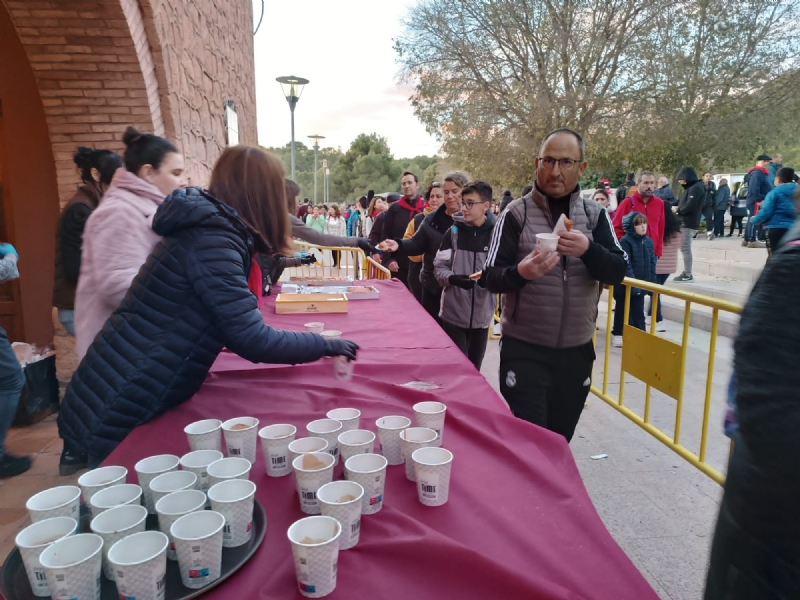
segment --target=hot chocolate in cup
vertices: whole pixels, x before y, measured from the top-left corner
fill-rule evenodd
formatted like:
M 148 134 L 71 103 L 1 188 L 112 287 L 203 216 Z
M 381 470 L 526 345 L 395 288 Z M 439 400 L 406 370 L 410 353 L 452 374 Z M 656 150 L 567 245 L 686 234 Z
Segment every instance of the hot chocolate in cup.
M 560 238 L 559 235 L 551 233 L 538 233 L 536 236 L 537 244 L 541 252 L 551 251 L 556 252 L 558 244 Z

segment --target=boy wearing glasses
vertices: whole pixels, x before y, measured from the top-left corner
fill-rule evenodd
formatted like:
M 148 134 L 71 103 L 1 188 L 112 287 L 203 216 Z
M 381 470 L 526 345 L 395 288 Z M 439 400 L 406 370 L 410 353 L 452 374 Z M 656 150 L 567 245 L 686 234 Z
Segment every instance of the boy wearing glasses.
M 486 350 L 488 331 L 495 309 L 495 295 L 477 283 L 488 254 L 490 241 L 496 218 L 490 209 L 492 198 L 492 187 L 485 182 L 477 180 L 467 184 L 461 191 L 461 212 L 453 215 L 453 225 L 443 236 L 440 248 L 434 259 L 434 276 L 443 289 L 439 315 L 444 330 L 479 371 Z

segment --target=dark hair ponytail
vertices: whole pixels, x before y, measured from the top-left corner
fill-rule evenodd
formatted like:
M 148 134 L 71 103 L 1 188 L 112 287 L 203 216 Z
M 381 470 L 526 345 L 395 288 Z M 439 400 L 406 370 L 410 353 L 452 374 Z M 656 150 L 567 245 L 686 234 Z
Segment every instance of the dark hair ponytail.
M 124 154 L 125 169 L 137 175 L 142 167 L 149 164 L 155 169 L 159 168 L 165 156 L 170 153 L 178 153 L 177 148 L 170 142 L 165 139 L 155 135 L 143 133 L 133 126 L 129 126 L 123 136 L 123 141 L 126 147 Z
M 80 146 L 74 155 L 73 160 L 80 170 L 82 182 L 89 184 L 94 184 L 96 183 L 91 173 L 91 169 L 97 169 L 100 175 L 100 182 L 106 185 L 110 184 L 112 178 L 116 170 L 122 166 L 122 159 L 117 153 L 107 150 L 96 150 L 91 148 Z

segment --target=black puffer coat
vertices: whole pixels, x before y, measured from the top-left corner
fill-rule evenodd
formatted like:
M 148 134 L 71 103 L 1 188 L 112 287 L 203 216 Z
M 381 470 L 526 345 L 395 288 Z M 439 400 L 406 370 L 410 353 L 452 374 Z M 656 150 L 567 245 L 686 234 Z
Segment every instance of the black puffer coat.
M 703 207 L 705 202 L 706 192 L 703 182 L 698 180 L 695 170 L 690 167 L 684 167 L 678 172 L 677 179 L 687 182 L 683 185 L 684 189 L 678 203 L 677 212 L 685 228 L 696 230 L 699 226 L 703 212 Z
M 247 288 L 247 276 L 255 249 L 254 238 L 232 209 L 197 187 L 177 190 L 156 210 L 152 229 L 162 237 L 135 278 L 120 307 L 113 313 L 90 347 L 67 388 L 58 421 L 60 435 L 70 449 L 103 459 L 135 428 L 190 398 L 199 389 L 215 359 L 224 346 L 249 361 L 291 364 L 315 361 L 324 355 L 324 341 L 319 335 L 274 330 L 265 325 L 254 295 Z

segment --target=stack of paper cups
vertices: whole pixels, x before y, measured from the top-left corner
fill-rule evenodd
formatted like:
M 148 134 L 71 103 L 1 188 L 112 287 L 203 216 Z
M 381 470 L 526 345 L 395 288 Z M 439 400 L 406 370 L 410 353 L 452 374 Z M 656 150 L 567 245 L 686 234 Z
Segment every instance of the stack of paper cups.
M 411 421 L 407 417 L 399 416 L 388 416 L 380 418 L 375 422 L 378 429 L 378 437 L 381 448 L 381 452 L 387 459 L 389 465 L 398 465 L 403 463 L 403 456 L 400 438 L 400 432 L 411 426 Z
M 333 456 L 324 451 L 319 453 L 309 453 L 298 456 L 293 463 L 293 468 L 295 472 L 296 484 L 301 510 L 307 514 L 320 514 L 320 508 L 316 493 L 321 486 L 332 481 L 334 462 Z M 313 466 L 305 464 L 306 460 L 315 462 Z
M 342 532 L 339 538 L 340 551 L 354 547 L 359 542 L 362 502 L 365 491 L 361 485 L 353 481 L 335 481 L 324 485 L 318 490 L 317 495 L 323 515 L 336 518 L 342 528 Z
M 374 450 L 374 441 L 376 436 L 373 432 L 366 430 L 354 429 L 340 434 L 338 438 L 341 459 L 344 463 L 353 456 L 357 454 L 372 453 Z
M 341 527 L 336 519 L 326 516 L 315 516 L 302 519 L 294 523 L 287 531 L 292 548 L 299 590 L 302 595 L 311 598 L 321 598 L 333 592 L 336 586 L 336 580 L 339 545 L 338 541 L 341 534 Z
M 108 560 L 112 564 L 119 598 L 147 599 L 160 600 L 165 599 L 167 562 L 166 555 L 168 543 L 167 535 L 159 531 L 145 531 L 125 538 L 115 543 L 108 552 Z
M 427 506 L 441 506 L 447 502 L 449 494 L 450 479 L 453 456 L 451 452 L 442 448 L 429 447 L 415 450 L 411 456 L 415 466 L 417 481 L 418 497 L 421 503 Z
M 240 417 L 238 418 L 230 419 L 222 424 L 222 428 L 229 457 L 241 457 L 254 464 L 256 457 L 257 436 L 259 421 L 256 417 Z
M 187 437 L 191 451 L 204 450 L 211 450 L 222 451 L 220 432 L 223 423 L 218 419 L 207 419 L 192 423 L 184 428 Z
M 44 570 L 40 562 L 40 556 L 45 549 L 57 541 L 71 535 L 76 532 L 78 525 L 76 520 L 70 517 L 55 517 L 36 522 L 22 530 L 15 538 L 15 542 L 20 551 L 21 557 L 34 595 L 40 597 L 50 596 L 50 592 L 48 587 Z
M 214 511 L 198 511 L 183 516 L 176 520 L 171 527 L 171 534 L 176 547 L 181 578 L 184 586 L 193 589 L 202 588 L 219 579 L 221 574 L 223 531 L 225 520 L 224 516 Z
M 168 536 L 170 543 L 167 554 L 167 557 L 171 560 L 177 560 L 174 541 L 171 535 L 170 530 L 172 525 L 176 520 L 185 515 L 193 512 L 202 511 L 206 504 L 206 494 L 198 490 L 184 490 L 182 491 L 174 492 L 160 499 L 156 505 L 156 510 L 158 514 L 159 530 Z
M 115 577 L 112 566 L 108 560 L 108 550 L 118 541 L 133 534 L 145 531 L 146 525 L 147 511 L 145 507 L 139 504 L 134 505 L 130 504 L 111 508 L 98 515 L 91 521 L 90 526 L 92 532 L 100 536 L 103 540 L 102 562 L 103 572 L 108 580 L 113 581 Z
M 295 440 L 297 428 L 290 424 L 276 424 L 262 428 L 258 434 L 261 439 L 262 450 L 266 468 L 267 475 L 273 477 L 280 477 L 291 473 L 291 466 L 289 460 L 289 444 Z
M 53 598 L 84 599 L 100 598 L 101 574 L 101 554 L 103 541 L 100 536 L 93 534 L 79 534 L 64 538 L 52 544 L 41 553 L 40 561 L 44 569 L 50 594 Z
M 436 447 L 441 447 L 445 422 L 446 410 L 447 408 L 445 404 L 435 401 L 424 401 L 416 404 L 412 407 L 415 413 L 416 426 L 420 427 L 424 427 L 435 430 L 438 435 L 436 442 L 432 445 Z
M 64 516 L 78 520 L 81 489 L 74 486 L 59 486 L 42 491 L 29 498 L 26 503 L 28 513 L 33 523 L 46 519 Z
M 145 504 L 148 510 L 149 514 L 155 514 L 154 502 L 150 488 L 150 483 L 154 478 L 163 473 L 177 470 L 180 460 L 178 456 L 167 454 L 148 457 L 137 462 L 134 468 L 137 474 L 139 484 L 142 488 Z
M 226 523 L 223 532 L 223 547 L 230 548 L 236 547 L 246 544 L 251 538 L 253 519 L 254 500 L 256 485 L 249 480 L 233 479 L 218 483 L 210 489 L 208 493 L 212 509 L 223 515 Z
M 416 481 L 414 464 L 411 458 L 412 454 L 416 449 L 433 446 L 437 439 L 437 434 L 434 430 L 423 427 L 411 427 L 401 432 L 400 436 L 405 464 L 405 468 L 406 478 L 410 481 Z
M 140 486 L 133 484 L 123 484 L 102 490 L 93 495 L 90 501 L 92 514 L 96 517 L 108 510 L 118 506 L 129 505 L 140 505 L 143 491 Z
M 90 501 L 92 496 L 97 492 L 103 489 L 117 485 L 125 484 L 128 471 L 125 467 L 119 466 L 108 466 L 95 469 L 83 474 L 78 480 L 78 484 L 82 490 L 84 503 L 89 509 L 91 515 L 91 506 Z
M 345 475 L 348 480 L 358 482 L 364 489 L 364 495 L 362 499 L 362 514 L 368 515 L 378 513 L 383 505 L 385 489 L 386 471 L 388 462 L 385 457 L 377 454 L 360 454 L 350 457 L 345 464 Z

